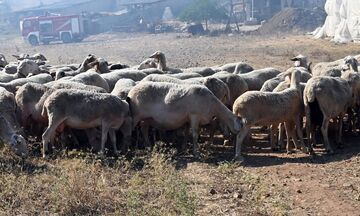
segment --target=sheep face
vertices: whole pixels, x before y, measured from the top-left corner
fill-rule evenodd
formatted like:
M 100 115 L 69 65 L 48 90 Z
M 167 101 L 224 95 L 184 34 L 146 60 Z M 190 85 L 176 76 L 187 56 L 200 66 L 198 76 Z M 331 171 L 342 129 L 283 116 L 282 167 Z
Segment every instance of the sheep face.
M 28 157 L 28 152 L 27 143 L 24 137 L 20 135 L 14 134 L 11 138 L 10 145 L 13 152 L 20 157 L 24 158 Z
M 352 69 L 353 71 L 358 72 L 358 61 L 352 56 L 348 56 L 344 58 L 344 63 L 343 70 L 348 70 Z

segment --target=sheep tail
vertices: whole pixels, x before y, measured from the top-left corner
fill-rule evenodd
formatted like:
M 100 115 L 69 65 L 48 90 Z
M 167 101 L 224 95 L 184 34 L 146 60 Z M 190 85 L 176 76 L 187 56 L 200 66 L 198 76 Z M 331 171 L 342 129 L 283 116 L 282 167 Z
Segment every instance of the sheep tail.
M 131 103 L 131 99 L 132 98 L 128 97 L 126 99 L 127 104 L 128 102 L 129 108 L 129 114 L 131 117 L 132 119 L 133 117 L 133 113 Z
M 306 100 L 307 102 L 312 103 L 314 102 L 316 98 L 315 89 L 311 89 L 311 90 L 306 92 L 305 94 Z

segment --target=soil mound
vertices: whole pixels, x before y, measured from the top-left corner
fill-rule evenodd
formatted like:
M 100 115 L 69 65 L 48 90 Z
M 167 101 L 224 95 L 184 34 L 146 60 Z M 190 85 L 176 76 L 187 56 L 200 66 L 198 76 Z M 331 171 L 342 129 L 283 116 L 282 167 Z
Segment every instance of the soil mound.
M 301 33 L 311 31 L 320 26 L 324 23 L 326 18 L 326 14 L 324 10 L 319 8 L 310 9 L 292 8 L 286 8 L 275 15 L 269 20 L 260 27 L 257 31 L 257 33 L 264 34 L 290 33 Z

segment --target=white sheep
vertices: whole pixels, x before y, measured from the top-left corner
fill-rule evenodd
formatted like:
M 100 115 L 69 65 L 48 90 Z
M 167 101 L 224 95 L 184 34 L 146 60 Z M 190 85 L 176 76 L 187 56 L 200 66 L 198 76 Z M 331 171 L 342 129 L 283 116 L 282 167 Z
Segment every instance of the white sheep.
M 101 126 L 102 130 L 100 154 L 104 154 L 106 140 L 109 133 L 115 154 L 117 154 L 116 137 L 115 131 L 125 124 L 131 125 L 131 120 L 128 103 L 113 95 L 109 94 L 93 93 L 88 91 L 69 89 L 62 89 L 54 92 L 45 100 L 42 112 L 42 116 L 48 116 L 49 124 L 42 137 L 43 147 L 43 157 L 46 157 L 46 153 L 48 150 L 48 143 L 53 143 L 56 131 L 62 132 L 65 126 L 78 129 L 87 129 Z M 131 135 L 131 131 L 130 134 L 124 134 L 128 142 Z M 125 128 L 129 128 L 132 126 L 128 126 Z
M 285 122 L 285 127 L 289 136 L 296 137 L 296 134 L 289 134 L 294 130 L 290 130 L 289 125 L 295 125 L 297 129 L 297 133 L 304 151 L 309 151 L 303 144 L 300 121 L 300 115 L 302 107 L 302 96 L 299 83 L 300 77 L 300 73 L 298 70 L 294 70 L 291 74 L 291 87 L 281 92 L 271 92 L 249 91 L 240 96 L 234 103 L 233 108 L 233 113 L 241 118 L 244 126 L 242 130 L 237 134 L 236 143 L 236 150 L 235 159 L 242 161 L 241 150 L 243 141 L 249 131 L 251 126 L 256 125 L 264 126 L 277 125 L 280 123 Z M 290 151 L 289 147 L 290 143 L 288 138 L 287 149 Z M 275 143 L 271 143 L 273 149 Z
M 233 115 L 230 110 L 205 87 L 198 85 L 182 85 L 171 83 L 147 82 L 141 82 L 129 92 L 128 99 L 133 118 L 134 127 L 139 123 L 143 121 L 144 123 L 159 129 L 172 130 L 180 128 L 189 123 L 192 131 L 194 148 L 193 150 L 195 157 L 199 156 L 198 147 L 198 132 L 199 126 L 207 124 L 215 117 L 228 126 L 233 133 L 237 133 L 241 129 L 241 124 L 238 118 Z M 146 143 L 149 144 L 148 134 L 145 134 Z

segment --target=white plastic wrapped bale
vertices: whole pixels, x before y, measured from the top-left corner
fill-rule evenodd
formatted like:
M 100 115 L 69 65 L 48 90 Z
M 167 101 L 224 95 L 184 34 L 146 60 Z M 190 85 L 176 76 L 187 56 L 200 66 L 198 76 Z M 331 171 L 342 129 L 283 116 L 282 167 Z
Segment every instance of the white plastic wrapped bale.
M 334 37 L 336 29 L 339 24 L 341 20 L 340 15 L 340 9 L 342 1 L 343 0 L 327 0 L 325 4 L 325 10 L 328 15 L 325 21 L 325 23 L 321 28 L 314 32 L 314 37 L 318 39 L 321 38 L 330 37 Z
M 313 32 L 315 38 L 319 38 L 332 37 L 335 42 L 341 43 L 345 43 L 355 41 L 360 41 L 360 0 L 327 0 L 325 5 L 325 9 L 328 15 L 326 19 L 325 23 L 322 27 L 318 29 Z
M 334 39 L 335 42 L 344 43 L 350 42 L 353 41 L 360 41 L 360 1 L 358 0 L 342 0 L 342 3 L 340 9 L 340 13 L 341 21 L 337 28 Z

